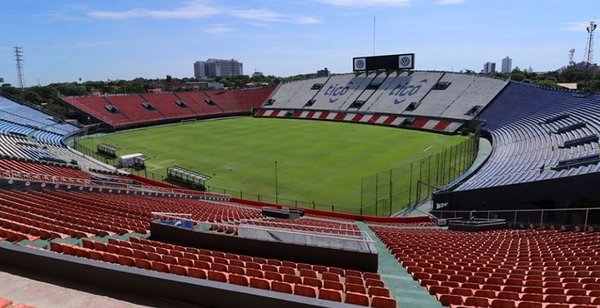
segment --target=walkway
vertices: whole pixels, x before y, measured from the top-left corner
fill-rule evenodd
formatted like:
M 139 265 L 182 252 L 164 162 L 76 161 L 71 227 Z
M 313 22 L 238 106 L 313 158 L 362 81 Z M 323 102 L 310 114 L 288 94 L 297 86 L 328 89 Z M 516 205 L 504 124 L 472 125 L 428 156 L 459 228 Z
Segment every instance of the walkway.
M 400 307 L 438 308 L 442 306 L 435 298 L 428 293 L 426 289 L 420 286 L 400 264 L 376 235 L 364 222 L 356 222 L 360 229 L 368 234 L 374 241 L 378 252 L 379 264 L 379 273 L 395 297 Z

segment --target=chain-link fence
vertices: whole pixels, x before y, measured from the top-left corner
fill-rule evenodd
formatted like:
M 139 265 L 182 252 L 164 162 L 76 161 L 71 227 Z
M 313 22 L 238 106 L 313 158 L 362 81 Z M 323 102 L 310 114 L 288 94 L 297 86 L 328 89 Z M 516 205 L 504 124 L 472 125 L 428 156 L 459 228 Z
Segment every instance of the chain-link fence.
M 390 215 L 410 205 L 416 204 L 430 197 L 432 193 L 440 187 L 447 184 L 467 170 L 477 156 L 478 146 L 478 138 L 472 135 L 468 139 L 456 145 L 443 148 L 442 150 L 429 156 L 403 166 L 383 171 L 373 175 L 361 178 L 361 202 L 360 206 L 364 214 L 380 216 Z

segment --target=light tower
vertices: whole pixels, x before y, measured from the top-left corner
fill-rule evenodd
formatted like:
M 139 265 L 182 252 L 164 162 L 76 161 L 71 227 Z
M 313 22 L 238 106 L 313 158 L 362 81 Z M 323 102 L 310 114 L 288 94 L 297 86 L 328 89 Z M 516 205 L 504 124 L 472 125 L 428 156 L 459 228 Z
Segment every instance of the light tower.
M 585 57 L 584 61 L 586 61 L 586 72 L 589 78 L 589 76 L 590 70 L 589 72 L 590 67 L 593 63 L 593 58 L 594 32 L 597 26 L 595 22 L 596 21 L 591 21 L 589 25 L 586 29 L 588 33 L 588 38 L 585 51 Z
M 17 68 L 19 87 L 23 90 L 25 86 L 24 80 L 23 69 L 22 61 L 23 63 L 23 48 L 19 46 L 15 46 L 14 49 Z

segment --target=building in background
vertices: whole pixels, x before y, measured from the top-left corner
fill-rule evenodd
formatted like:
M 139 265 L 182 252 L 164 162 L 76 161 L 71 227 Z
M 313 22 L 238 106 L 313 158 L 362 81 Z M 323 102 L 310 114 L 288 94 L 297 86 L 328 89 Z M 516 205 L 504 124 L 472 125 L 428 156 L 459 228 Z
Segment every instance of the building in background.
M 486 62 L 483 66 L 483 68 L 482 73 L 487 74 L 492 74 L 496 72 L 496 63 L 492 62 Z
M 502 61 L 501 69 L 501 73 L 508 73 L 512 72 L 512 58 L 508 57 L 503 58 Z
M 328 77 L 330 75 L 330 71 L 329 71 L 326 66 L 324 69 L 320 70 L 317 71 L 317 77 Z
M 235 59 L 223 60 L 225 59 L 214 59 L 210 58 L 205 61 L 198 61 L 194 63 L 194 76 L 199 79 L 214 78 L 224 76 L 238 76 L 243 75 L 243 64 Z
M 194 63 L 194 77 L 200 79 L 205 79 L 207 78 L 206 73 L 206 62 L 204 61 L 197 61 L 195 62 Z

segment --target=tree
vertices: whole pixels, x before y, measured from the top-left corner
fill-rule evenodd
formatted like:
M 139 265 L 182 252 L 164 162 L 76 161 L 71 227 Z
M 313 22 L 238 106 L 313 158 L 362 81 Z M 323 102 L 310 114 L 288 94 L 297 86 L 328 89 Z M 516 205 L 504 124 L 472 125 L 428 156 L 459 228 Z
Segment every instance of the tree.
M 24 95 L 25 100 L 31 103 L 39 105 L 43 105 L 41 104 L 44 103 L 44 99 L 36 92 L 28 89 L 25 93 L 25 97 Z
M 522 81 L 526 79 L 526 74 L 521 71 L 517 69 L 513 70 L 510 76 L 512 80 L 518 81 Z

